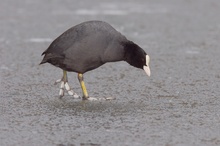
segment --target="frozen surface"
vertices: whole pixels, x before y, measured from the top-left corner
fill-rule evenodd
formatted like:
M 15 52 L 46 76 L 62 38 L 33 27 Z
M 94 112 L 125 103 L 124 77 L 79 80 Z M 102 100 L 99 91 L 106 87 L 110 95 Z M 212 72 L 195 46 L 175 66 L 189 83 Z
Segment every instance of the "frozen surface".
M 220 145 L 220 48 L 220 0 L 133 0 L 107 0 L 103 1 L 93 0 L 83 0 L 79 1 L 67 0 L 55 0 L 51 1 L 39 0 L 2 0 L 0 7 L 0 118 L 0 146 L 7 146 L 104 146 L 133 146 L 154 145 L 173 146 L 193 146 Z M 149 79 L 142 70 L 136 69 L 123 62 L 109 63 L 95 70 L 85 74 L 85 81 L 90 95 L 97 97 L 113 96 L 117 99 L 112 101 L 84 102 L 74 99 L 70 96 L 65 96 L 62 100 L 58 99 L 59 87 L 52 84 L 61 77 L 63 71 L 48 64 L 39 66 L 41 59 L 41 54 L 56 37 L 72 26 L 84 21 L 94 19 L 103 20 L 108 22 L 130 39 L 142 46 L 151 57 L 151 69 L 152 75 Z M 81 95 L 81 90 L 78 82 L 76 73 L 68 73 L 69 83 L 77 93 Z

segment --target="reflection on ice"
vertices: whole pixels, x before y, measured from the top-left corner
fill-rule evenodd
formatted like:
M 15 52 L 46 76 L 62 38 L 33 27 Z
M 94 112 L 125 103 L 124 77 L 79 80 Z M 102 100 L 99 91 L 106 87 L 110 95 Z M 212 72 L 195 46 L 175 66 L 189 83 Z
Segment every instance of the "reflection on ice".
M 84 9 L 79 9 L 75 11 L 75 14 L 80 15 L 126 15 L 129 14 L 125 11 L 119 10 L 100 10 L 90 9 L 92 10 Z
M 0 70 L 4 70 L 11 71 L 11 70 L 8 66 L 4 65 L 1 65 L 0 68 Z
M 191 47 L 186 50 L 186 54 L 199 54 L 201 49 L 196 47 Z
M 50 38 L 31 38 L 27 40 L 27 42 L 40 43 L 48 42 L 52 42 L 52 39 Z
M 143 5 L 138 3 L 132 2 L 123 3 L 121 2 L 103 2 L 105 3 L 100 3 L 100 4 L 93 7 L 88 8 L 84 7 L 84 8 L 82 7 L 75 10 L 56 11 L 52 13 L 54 14 L 67 15 L 77 14 L 75 15 L 92 15 L 90 16 L 99 15 L 117 15 L 119 16 L 133 14 L 137 13 L 139 14 L 143 14 L 162 13 L 167 13 L 169 8 L 163 5 Z

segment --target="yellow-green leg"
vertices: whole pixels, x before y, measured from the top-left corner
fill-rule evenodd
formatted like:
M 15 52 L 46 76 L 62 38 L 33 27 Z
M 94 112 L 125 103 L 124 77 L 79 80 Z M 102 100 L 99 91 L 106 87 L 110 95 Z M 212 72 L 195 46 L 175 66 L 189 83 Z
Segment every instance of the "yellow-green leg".
M 83 100 L 88 100 L 89 96 L 88 97 L 88 92 L 87 92 L 85 84 L 83 80 L 83 74 L 79 73 L 78 74 L 78 79 L 80 83 L 82 90 L 83 94 L 83 98 L 82 96 Z
M 105 98 L 101 98 L 89 97 L 88 92 L 87 92 L 85 84 L 83 80 L 83 74 L 79 73 L 78 73 L 78 79 L 80 83 L 82 89 L 83 95 L 82 99 L 85 100 L 95 101 L 96 100 L 111 100 L 116 98 L 111 97 Z

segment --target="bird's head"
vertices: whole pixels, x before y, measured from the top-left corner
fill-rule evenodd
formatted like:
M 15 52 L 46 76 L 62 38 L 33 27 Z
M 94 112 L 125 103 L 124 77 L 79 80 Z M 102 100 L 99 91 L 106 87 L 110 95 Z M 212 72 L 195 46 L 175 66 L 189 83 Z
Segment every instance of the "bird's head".
M 129 63 L 129 64 L 133 66 L 144 70 L 149 77 L 150 75 L 151 74 L 149 65 L 150 59 L 149 55 L 140 47 L 134 43 L 129 41 L 124 47 L 125 47 L 125 61 Z

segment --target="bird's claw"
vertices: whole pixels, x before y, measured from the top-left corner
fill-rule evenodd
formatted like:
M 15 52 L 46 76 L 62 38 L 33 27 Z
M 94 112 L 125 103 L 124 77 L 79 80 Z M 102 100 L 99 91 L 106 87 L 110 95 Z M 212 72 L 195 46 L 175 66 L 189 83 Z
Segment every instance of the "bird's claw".
M 54 85 L 56 85 L 62 81 L 63 80 L 59 79 L 55 81 Z
M 64 95 L 64 90 L 66 90 L 69 95 L 74 97 L 76 99 L 82 98 L 72 90 L 69 85 L 67 81 L 63 81 L 62 79 L 58 79 L 55 83 L 55 85 L 59 83 L 61 83 L 60 86 L 59 96 L 61 99 Z

